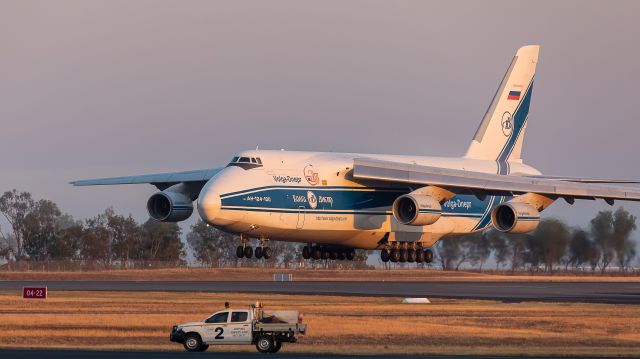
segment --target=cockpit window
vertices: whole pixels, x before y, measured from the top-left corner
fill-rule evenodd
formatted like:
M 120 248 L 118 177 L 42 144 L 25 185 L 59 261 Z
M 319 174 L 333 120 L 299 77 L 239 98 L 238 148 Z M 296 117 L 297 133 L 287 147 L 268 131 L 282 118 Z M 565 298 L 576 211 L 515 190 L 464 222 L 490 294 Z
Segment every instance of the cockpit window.
M 235 156 L 228 165 L 227 167 L 231 166 L 235 166 L 240 167 L 246 170 L 263 166 L 261 159 L 258 157 L 241 157 Z

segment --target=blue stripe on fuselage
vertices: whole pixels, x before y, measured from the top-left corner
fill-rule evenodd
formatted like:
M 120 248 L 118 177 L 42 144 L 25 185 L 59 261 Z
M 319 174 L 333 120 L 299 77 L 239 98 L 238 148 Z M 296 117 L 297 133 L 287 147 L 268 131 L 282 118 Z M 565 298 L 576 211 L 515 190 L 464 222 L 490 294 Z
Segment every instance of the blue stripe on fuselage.
M 265 212 L 296 213 L 300 211 L 311 212 L 354 214 L 377 215 L 389 215 L 393 202 L 398 196 L 411 192 L 410 188 L 381 188 L 351 187 L 307 187 L 285 186 L 265 186 L 221 195 L 222 209 L 229 210 L 241 210 Z M 442 205 L 443 216 L 448 217 L 483 218 L 478 224 L 483 224 L 482 228 L 486 227 L 487 218 L 490 223 L 489 211 L 499 202 L 492 197 L 487 197 L 483 201 L 472 195 L 457 195 Z

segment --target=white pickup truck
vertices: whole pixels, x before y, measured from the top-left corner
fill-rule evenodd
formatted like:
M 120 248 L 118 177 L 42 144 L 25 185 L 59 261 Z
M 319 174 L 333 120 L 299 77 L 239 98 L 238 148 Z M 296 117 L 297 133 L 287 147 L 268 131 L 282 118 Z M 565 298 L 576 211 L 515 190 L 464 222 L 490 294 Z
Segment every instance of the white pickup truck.
M 210 345 L 231 345 L 254 344 L 260 353 L 277 353 L 284 342 L 296 343 L 296 334 L 306 334 L 306 324 L 302 324 L 302 315 L 297 311 L 265 311 L 261 305 L 251 305 L 247 310 L 229 309 L 217 312 L 200 322 L 192 322 L 174 326 L 170 335 L 170 341 L 181 343 L 188 352 L 199 352 L 206 351 Z

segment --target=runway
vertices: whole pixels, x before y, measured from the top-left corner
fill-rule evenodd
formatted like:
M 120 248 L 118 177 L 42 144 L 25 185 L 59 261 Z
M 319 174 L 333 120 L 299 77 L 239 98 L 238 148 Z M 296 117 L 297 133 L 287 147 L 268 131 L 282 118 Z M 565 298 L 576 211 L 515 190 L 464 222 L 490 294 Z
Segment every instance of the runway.
M 196 357 L 212 357 L 224 359 L 266 358 L 264 354 L 257 353 L 233 352 L 218 352 L 210 350 L 206 352 L 202 353 L 170 352 L 143 352 L 89 351 L 51 350 L 0 350 L 0 357 L 16 359 L 67 358 L 73 359 L 80 358 L 107 359 L 116 357 L 120 359 L 144 359 L 148 358 L 159 359 L 189 358 Z M 397 355 L 361 356 L 339 355 L 297 354 L 292 354 L 280 353 L 278 354 L 270 354 L 266 357 L 273 359 L 279 358 L 286 359 L 298 358 L 317 359 L 352 358 L 373 359 L 389 359 L 414 358 L 437 359 L 469 359 L 473 358 L 490 359 L 519 359 L 523 357 L 489 356 L 404 356 Z M 549 359 L 555 357 L 526 357 L 529 359 Z M 564 359 L 584 359 L 584 357 L 561 357 Z
M 450 281 L 426 282 L 341 282 L 305 281 L 283 282 L 257 281 L 15 281 L 10 281 L 0 281 L 0 290 L 20 290 L 24 286 L 46 285 L 49 291 L 63 290 L 80 291 L 160 291 L 183 292 L 225 292 L 268 293 L 306 295 L 340 295 L 445 298 L 498 300 L 506 302 L 537 301 L 606 303 L 621 304 L 640 304 L 640 282 L 611 282 L 607 283 L 595 282 L 475 282 L 471 281 L 461 282 Z

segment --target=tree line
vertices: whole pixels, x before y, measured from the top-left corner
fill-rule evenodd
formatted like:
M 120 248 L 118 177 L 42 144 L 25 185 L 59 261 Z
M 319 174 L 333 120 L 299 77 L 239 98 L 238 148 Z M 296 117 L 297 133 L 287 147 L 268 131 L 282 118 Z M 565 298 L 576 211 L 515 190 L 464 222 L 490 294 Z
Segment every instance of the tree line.
M 9 225 L 6 231 L 0 227 L 0 258 L 9 265 L 20 263 L 52 263 L 77 264 L 82 268 L 125 268 L 174 267 L 187 265 L 188 252 L 190 248 L 194 260 L 201 266 L 212 267 L 247 266 L 272 267 L 355 268 L 367 268 L 367 251 L 360 251 L 354 261 L 323 261 L 319 263 L 309 263 L 301 260 L 301 244 L 274 241 L 268 243 L 276 255 L 267 260 L 238 259 L 235 253 L 240 241 L 238 236 L 220 231 L 200 220 L 193 224 L 186 236 L 186 243 L 181 240 L 182 234 L 181 228 L 175 223 L 160 222 L 150 219 L 140 225 L 131 215 L 126 216 L 116 213 L 110 208 L 93 217 L 82 220 L 77 220 L 61 211 L 56 203 L 46 199 L 35 200 L 30 193 L 13 190 L 4 193 L 0 198 L 0 213 Z
M 614 211 L 600 211 L 590 222 L 588 228 L 572 228 L 557 218 L 544 219 L 534 231 L 526 234 L 510 234 L 502 233 L 494 229 L 483 232 L 440 241 L 438 246 L 442 268 L 448 270 L 457 270 L 461 268 L 472 268 L 482 270 L 488 260 L 493 259 L 496 270 L 525 270 L 550 272 L 560 269 L 599 271 L 604 272 L 614 266 L 620 271 L 629 270 L 636 255 L 636 241 L 630 237 L 636 227 L 636 217 L 620 207 Z

